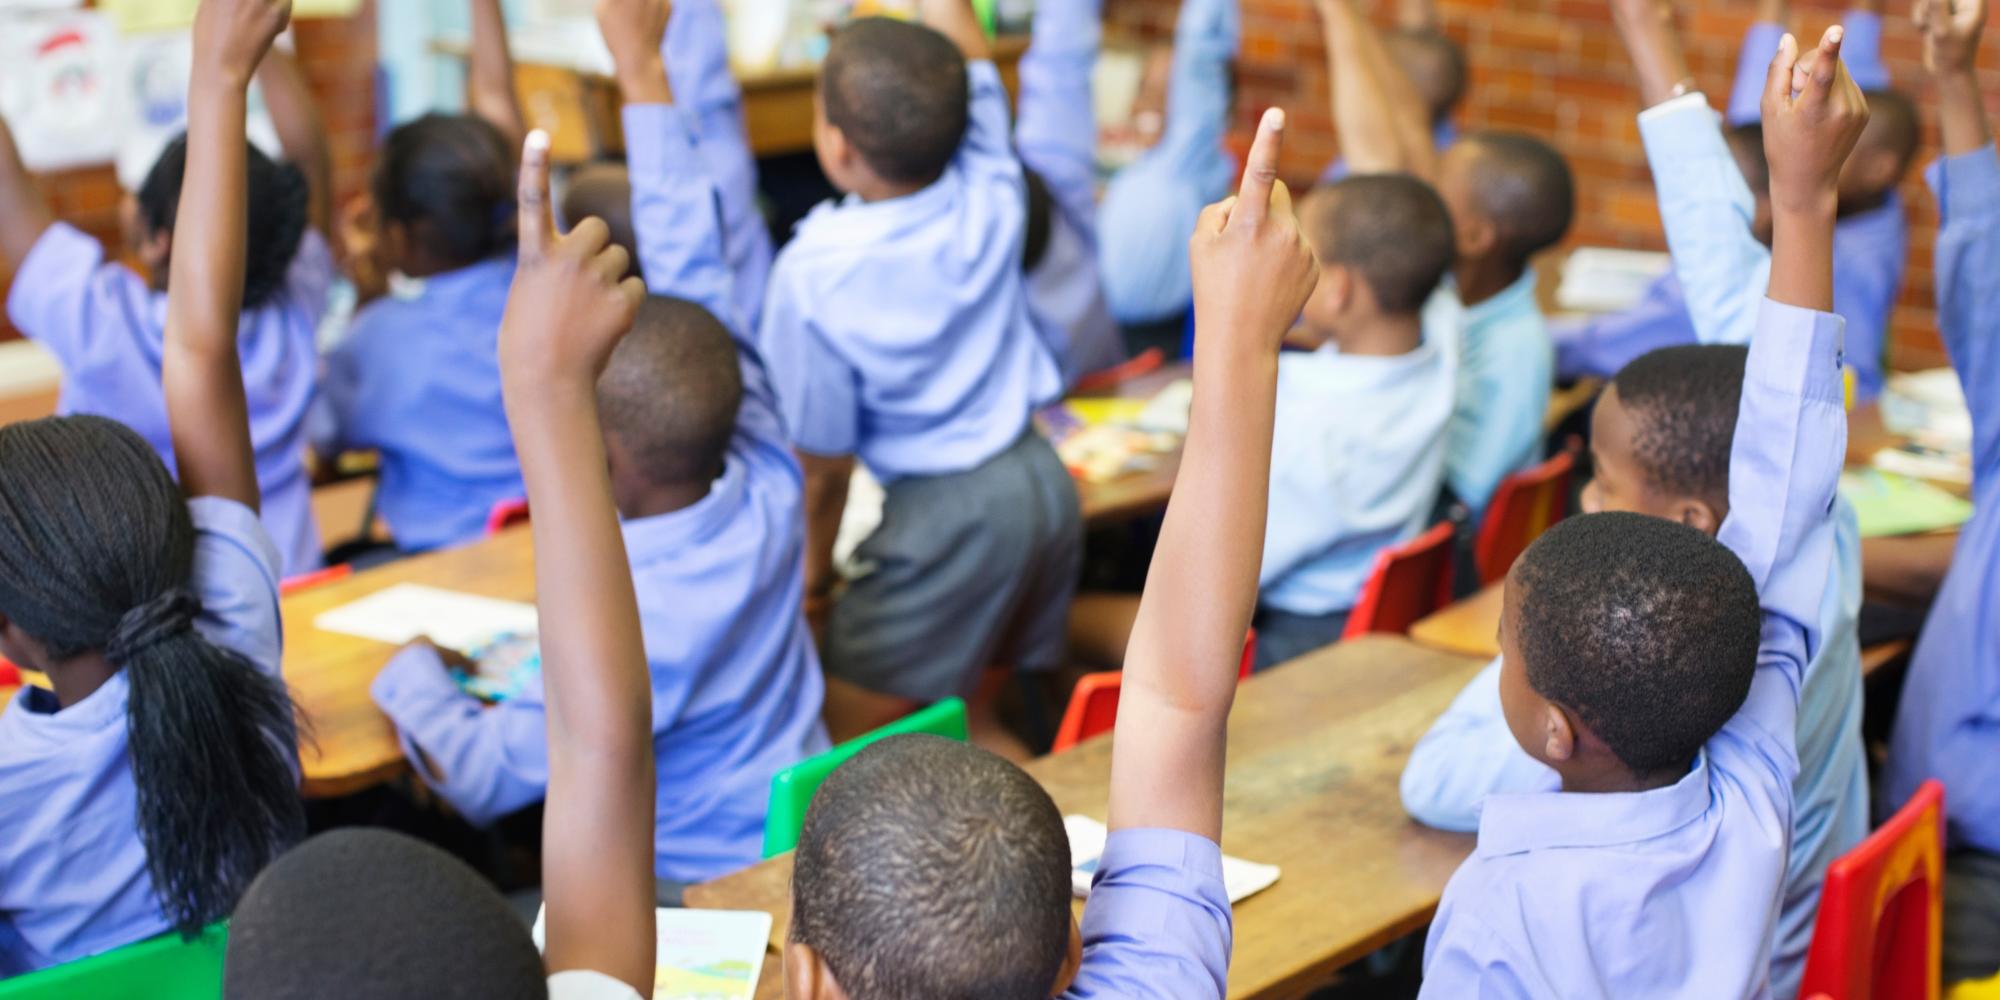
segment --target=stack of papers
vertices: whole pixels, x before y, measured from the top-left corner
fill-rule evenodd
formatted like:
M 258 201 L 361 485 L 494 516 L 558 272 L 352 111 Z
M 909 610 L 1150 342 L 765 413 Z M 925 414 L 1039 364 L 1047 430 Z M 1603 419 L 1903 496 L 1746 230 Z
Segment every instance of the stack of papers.
M 772 915 L 765 912 L 659 908 L 656 912 L 657 954 L 654 1000 L 753 1000 L 773 923 Z M 537 917 L 532 934 L 537 947 L 544 947 L 545 907 Z
M 1560 310 L 1593 313 L 1619 311 L 1635 305 L 1654 282 L 1672 267 L 1669 254 L 1596 247 L 1580 247 L 1564 261 L 1561 280 L 1555 295 L 1557 306 Z
M 1101 823 L 1087 816 L 1071 815 L 1063 818 L 1072 856 L 1072 888 L 1076 898 L 1087 898 L 1098 868 L 1108 835 L 1108 829 Z M 1234 904 L 1270 886 L 1279 878 L 1280 869 L 1275 866 L 1255 863 L 1225 855 L 1222 860 L 1222 873 L 1229 901 Z
M 1902 475 L 1877 469 L 1844 471 L 1840 480 L 1840 493 L 1855 508 L 1862 538 L 1916 534 L 1959 527 L 1971 517 L 1972 504 L 1925 482 Z

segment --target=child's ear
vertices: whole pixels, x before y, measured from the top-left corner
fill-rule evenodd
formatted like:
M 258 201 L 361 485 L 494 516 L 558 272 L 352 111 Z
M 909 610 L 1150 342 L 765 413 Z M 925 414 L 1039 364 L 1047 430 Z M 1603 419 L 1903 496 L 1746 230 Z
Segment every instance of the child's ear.
M 1467 212 L 1453 219 L 1457 243 L 1457 256 L 1462 259 L 1475 259 L 1484 257 L 1491 253 L 1498 244 L 1498 232 L 1492 220 L 1481 214 Z
M 1059 997 L 1068 991 L 1080 969 L 1082 944 L 1079 930 L 1073 912 L 1068 922 L 1067 944 L 1063 962 L 1050 992 L 1050 998 Z
M 1900 159 L 1893 150 L 1879 147 L 1861 148 L 1854 154 L 1858 160 L 1853 167 L 1856 173 L 1857 187 L 1864 191 L 1871 193 L 1886 191 L 1897 183 L 1899 179 Z
M 783 980 L 784 994 L 787 1000 L 847 1000 L 845 992 L 833 978 L 831 971 L 814 949 L 808 945 L 794 941 L 785 943 L 783 957 Z
M 169 230 L 149 230 L 139 239 L 138 250 L 141 261 L 150 270 L 159 272 L 167 266 L 171 252 L 173 233 Z
M 1718 534 L 1721 520 L 1713 507 L 1703 500 L 1692 498 L 1683 498 L 1675 502 L 1675 519 L 1684 525 L 1695 528 L 1711 536 Z
M 1567 712 L 1551 701 L 1544 706 L 1544 759 L 1553 764 L 1566 762 L 1574 756 L 1578 733 Z

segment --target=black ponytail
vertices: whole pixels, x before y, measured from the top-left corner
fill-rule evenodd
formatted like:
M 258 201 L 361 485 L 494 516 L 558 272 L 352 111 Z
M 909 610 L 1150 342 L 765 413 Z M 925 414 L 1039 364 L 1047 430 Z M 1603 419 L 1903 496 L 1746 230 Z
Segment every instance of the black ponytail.
M 252 144 L 246 144 L 248 201 L 246 270 L 242 305 L 245 310 L 259 308 L 282 289 L 309 222 L 309 185 L 303 173 L 293 164 L 273 160 Z M 186 165 L 186 133 L 173 139 L 155 162 L 136 195 L 141 215 L 149 232 L 171 233 L 175 226 Z
M 479 116 L 431 113 L 392 129 L 379 152 L 370 188 L 382 221 L 402 223 L 432 257 L 448 269 L 468 266 L 512 249 L 516 240 L 516 164 L 513 149 L 495 126 Z
M 158 457 L 135 432 L 97 416 L 43 419 L 0 428 L 0 612 L 41 643 L 56 663 L 96 649 L 126 674 L 129 690 L 129 755 L 137 792 L 137 825 L 156 893 L 174 927 L 187 935 L 228 914 L 258 871 L 304 835 L 304 820 L 294 772 L 296 729 L 294 708 L 282 685 L 239 654 L 212 644 L 192 627 L 201 605 L 189 585 L 194 559 L 194 530 L 186 502 Z

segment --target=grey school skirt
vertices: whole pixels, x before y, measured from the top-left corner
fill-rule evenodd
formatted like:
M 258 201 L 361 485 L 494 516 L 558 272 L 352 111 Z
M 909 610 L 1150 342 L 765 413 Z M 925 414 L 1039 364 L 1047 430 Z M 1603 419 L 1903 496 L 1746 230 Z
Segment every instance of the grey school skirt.
M 881 525 L 856 549 L 856 562 L 865 568 L 831 608 L 821 651 L 827 673 L 872 691 L 926 703 L 969 693 L 986 667 L 1051 670 L 1063 662 L 1068 611 L 1080 578 L 1083 528 L 1075 484 L 1050 445 L 1031 427 L 1007 449 L 969 471 L 933 477 L 906 478 L 887 485 Z

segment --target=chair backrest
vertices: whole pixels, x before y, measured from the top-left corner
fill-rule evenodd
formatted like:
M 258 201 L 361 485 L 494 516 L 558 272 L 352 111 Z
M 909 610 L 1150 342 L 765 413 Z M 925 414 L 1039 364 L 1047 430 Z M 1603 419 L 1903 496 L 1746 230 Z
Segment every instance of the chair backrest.
M 818 788 L 835 769 L 868 745 L 889 736 L 913 733 L 923 733 L 964 741 L 968 736 L 966 704 L 960 698 L 948 698 L 793 765 L 773 775 L 762 856 L 768 858 L 792 849 L 796 844 L 812 799 Z
M 0 1000 L 215 1000 L 221 996 L 227 926 L 221 922 L 208 926 L 193 941 L 185 941 L 173 931 L 107 952 L 0 982 Z
M 321 585 L 351 577 L 355 571 L 351 563 L 343 563 L 285 578 L 280 584 L 280 595 L 289 595 Z
M 24 681 L 22 674 L 17 666 L 3 657 L 0 657 L 0 687 L 12 688 L 21 686 Z
M 531 518 L 527 498 L 517 498 L 497 502 L 490 511 L 486 526 L 486 534 L 490 536 L 510 527 L 528 522 Z
M 1117 670 L 1084 675 L 1077 683 L 1051 745 L 1050 753 L 1062 752 L 1085 740 L 1113 729 L 1115 725 L 1123 674 Z M 1257 634 L 1254 628 L 1247 633 L 1239 664 L 1239 681 L 1249 678 L 1253 669 L 1257 645 Z
M 1439 523 L 1403 545 L 1381 551 L 1345 626 L 1343 638 L 1350 639 L 1376 632 L 1405 633 L 1417 621 L 1451 603 L 1452 593 L 1454 527 L 1450 523 Z
M 1506 478 L 1496 490 L 1475 540 L 1474 553 L 1481 586 L 1489 585 L 1503 578 L 1519 555 L 1542 533 L 1566 515 L 1575 456 L 1565 451 L 1530 469 Z
M 1804 970 L 1801 994 L 1823 993 L 1835 1000 L 1938 1000 L 1940 979 L 1944 850 L 1943 787 L 1937 780 L 1926 781 L 1898 812 L 1866 839 L 1828 867 L 1821 895 L 1820 907 Z

